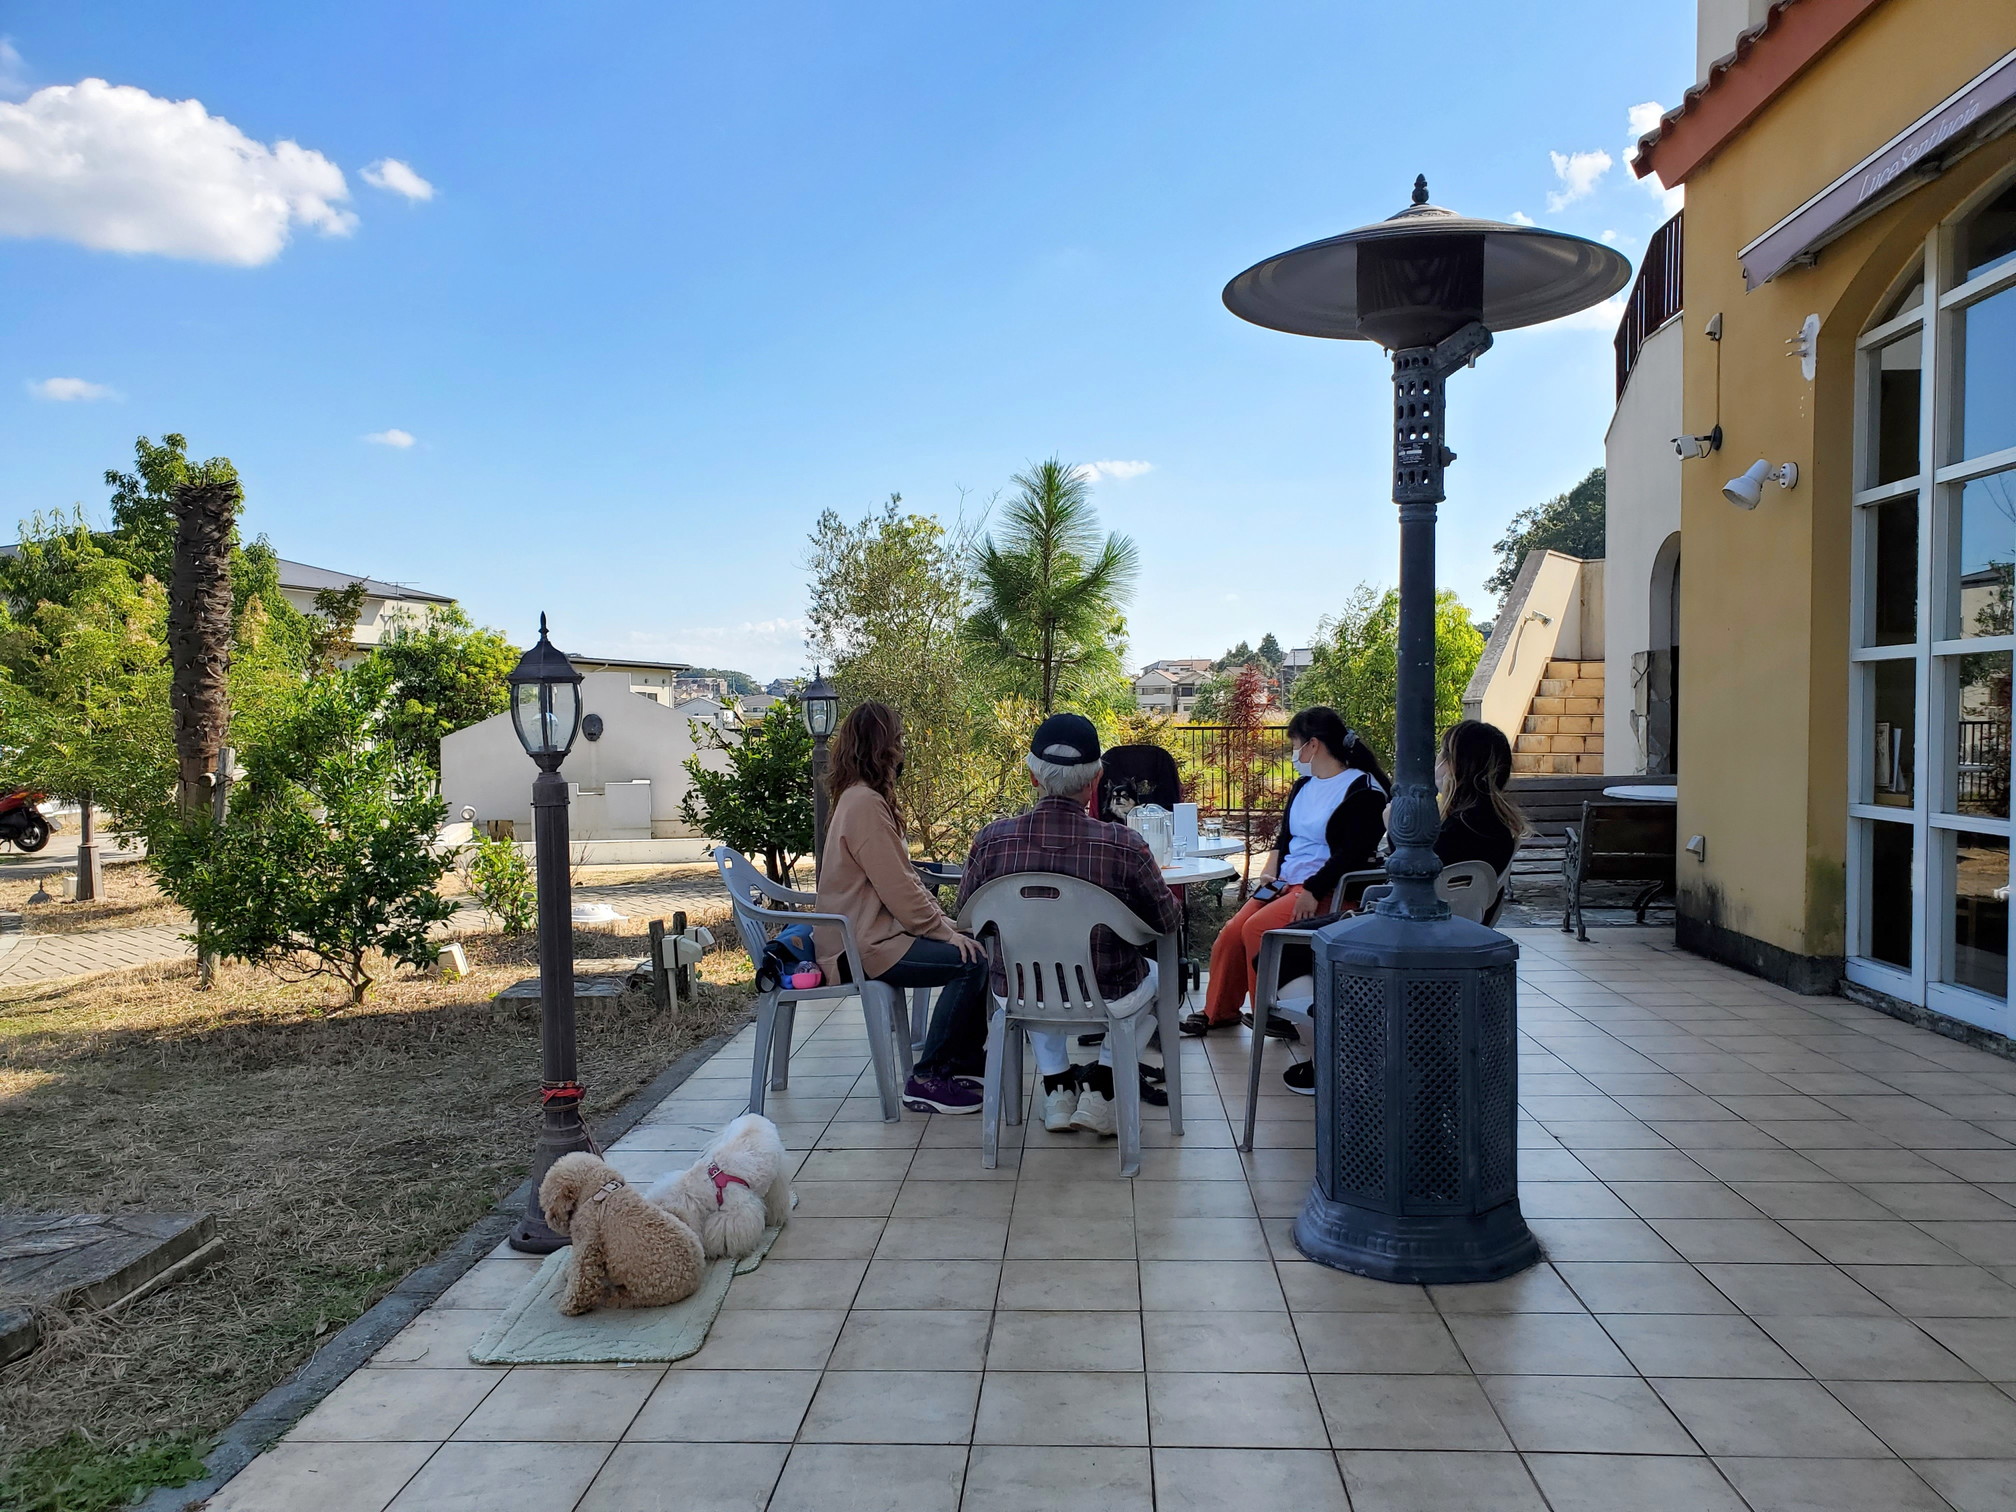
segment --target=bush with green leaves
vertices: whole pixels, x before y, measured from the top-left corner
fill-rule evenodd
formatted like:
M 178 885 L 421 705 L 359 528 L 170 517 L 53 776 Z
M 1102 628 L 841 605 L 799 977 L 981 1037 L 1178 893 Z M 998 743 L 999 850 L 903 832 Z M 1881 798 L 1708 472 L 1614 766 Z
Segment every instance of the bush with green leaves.
M 193 916 L 196 949 L 286 973 L 337 976 L 359 1003 L 372 985 L 376 954 L 417 969 L 432 964 L 438 952 L 429 932 L 452 916 L 456 906 L 434 890 L 454 857 L 435 842 L 446 813 L 428 766 L 379 737 L 390 686 L 385 667 L 370 662 L 310 685 L 297 708 L 242 754 L 247 778 L 233 789 L 227 821 L 162 819 L 150 837 L 150 864 L 163 891 Z
M 518 935 L 532 930 L 536 917 L 536 887 L 532 867 L 513 841 L 478 831 L 473 836 L 470 857 L 463 871 L 468 885 L 484 908 L 497 920 L 505 934 Z
M 811 741 L 795 703 L 780 701 L 769 708 L 761 720 L 738 731 L 724 732 L 700 720 L 690 724 L 700 751 L 718 751 L 726 756 L 727 771 L 708 769 L 698 753 L 683 763 L 691 784 L 680 805 L 683 821 L 710 839 L 762 860 L 768 877 L 788 883 L 794 861 L 812 850 L 813 812 L 809 781 Z

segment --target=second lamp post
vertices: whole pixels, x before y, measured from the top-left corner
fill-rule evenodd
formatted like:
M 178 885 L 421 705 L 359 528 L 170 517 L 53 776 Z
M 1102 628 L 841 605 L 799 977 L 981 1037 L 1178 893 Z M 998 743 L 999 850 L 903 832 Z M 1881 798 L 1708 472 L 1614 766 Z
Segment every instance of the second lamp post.
M 806 730 L 813 740 L 811 770 L 814 810 L 814 837 L 813 846 L 815 877 L 823 854 L 829 816 L 829 802 L 825 782 L 828 759 L 827 743 L 837 726 L 839 696 L 816 667 L 814 679 L 796 695 Z

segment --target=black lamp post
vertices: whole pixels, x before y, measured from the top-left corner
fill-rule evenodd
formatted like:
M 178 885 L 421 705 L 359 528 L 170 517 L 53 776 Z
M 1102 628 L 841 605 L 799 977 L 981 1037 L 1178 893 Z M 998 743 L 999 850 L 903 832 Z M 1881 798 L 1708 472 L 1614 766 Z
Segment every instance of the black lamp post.
M 828 758 L 827 742 L 837 726 L 839 695 L 816 667 L 814 680 L 795 695 L 799 703 L 804 724 L 813 741 L 812 778 L 814 809 L 814 860 L 815 876 L 823 853 L 828 823 L 829 804 L 825 781 Z
M 532 789 L 540 964 L 542 1051 L 542 1123 L 531 1172 L 532 1189 L 523 1218 L 509 1241 L 514 1250 L 547 1255 L 568 1242 L 547 1226 L 538 1203 L 538 1187 L 554 1161 L 564 1154 L 592 1149 L 579 1112 L 585 1090 L 577 1078 L 567 782 L 559 772 L 581 725 L 580 673 L 550 641 L 543 613 L 539 637 L 509 676 L 512 723 L 521 744 L 540 769 Z
M 1399 506 L 1401 541 L 1396 787 L 1389 811 L 1391 894 L 1375 907 L 1316 935 L 1317 1172 L 1295 1230 L 1297 1246 L 1313 1260 L 1374 1278 L 1414 1283 L 1484 1281 L 1512 1274 L 1539 1259 L 1518 1203 L 1516 1153 L 1516 944 L 1485 926 L 1453 917 L 1435 893 L 1439 815 L 1433 782 L 1435 523 L 1450 453 L 1444 445 L 1444 380 L 1490 348 L 1493 332 L 1558 318 L 1608 298 L 1628 281 L 1629 262 L 1600 243 L 1535 228 L 1468 219 L 1427 203 L 1426 178 L 1416 178 L 1412 205 L 1390 219 L 1277 255 L 1233 278 L 1222 295 L 1227 308 L 1249 322 L 1295 334 L 1376 342 L 1393 355 L 1395 444 L 1392 500 Z

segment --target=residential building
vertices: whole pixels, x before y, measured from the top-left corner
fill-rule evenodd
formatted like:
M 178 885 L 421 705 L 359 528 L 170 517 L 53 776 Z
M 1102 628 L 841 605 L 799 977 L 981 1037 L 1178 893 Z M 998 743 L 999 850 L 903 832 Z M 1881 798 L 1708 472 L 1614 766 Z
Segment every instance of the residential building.
M 1703 78 L 1642 142 L 1633 167 L 1687 193 L 1671 317 L 1639 331 L 1610 438 L 1610 661 L 1644 673 L 1643 720 L 1619 769 L 1678 770 L 1678 936 L 1682 945 L 1805 991 L 1847 990 L 1892 1012 L 2008 1044 L 2010 699 L 2016 557 L 2016 96 L 2016 9 L 2005 0 L 1704 0 L 1699 9 Z M 1659 454 L 1657 435 L 1715 434 L 1721 448 L 1686 460 Z M 1670 652 L 1662 744 L 1659 652 Z
M 1157 660 L 1145 666 L 1134 680 L 1133 686 L 1138 710 L 1185 716 L 1193 709 L 1200 685 L 1212 675 L 1212 660 L 1207 658 Z
M 734 695 L 726 679 L 713 676 L 681 675 L 675 681 L 673 689 L 675 702 L 686 698 L 701 697 L 714 699 L 725 706 Z
M 298 611 L 311 614 L 316 612 L 316 594 L 326 591 L 343 591 L 355 584 L 362 585 L 365 597 L 350 638 L 350 660 L 357 660 L 382 641 L 395 625 L 424 626 L 438 610 L 457 602 L 451 597 L 403 585 L 284 560 L 276 562 L 283 597 Z
M 677 685 L 683 681 L 679 674 L 687 671 L 690 664 L 673 662 L 623 658 L 605 658 L 569 653 L 569 659 L 577 669 L 585 672 L 622 672 L 629 676 L 631 690 L 667 706 L 675 705 L 680 696 Z
M 1284 703 L 1291 698 L 1296 680 L 1313 665 L 1315 650 L 1309 647 L 1291 649 L 1286 653 L 1278 673 L 1280 693 Z

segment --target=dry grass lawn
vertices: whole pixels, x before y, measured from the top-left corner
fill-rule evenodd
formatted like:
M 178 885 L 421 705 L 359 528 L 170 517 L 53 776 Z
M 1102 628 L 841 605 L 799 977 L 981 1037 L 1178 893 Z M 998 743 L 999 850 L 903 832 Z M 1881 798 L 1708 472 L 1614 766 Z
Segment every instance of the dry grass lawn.
M 9 1204 L 48 1210 L 210 1210 L 227 1244 L 222 1260 L 113 1316 L 63 1319 L 40 1351 L 0 1372 L 0 1494 L 18 1457 L 80 1433 L 106 1451 L 219 1429 L 415 1266 L 430 1258 L 523 1177 L 534 1131 L 539 1073 L 537 1007 L 493 1005 L 492 993 L 534 972 L 530 939 L 466 938 L 474 972 L 459 984 L 391 974 L 362 1007 L 343 1007 L 344 989 L 329 980 L 290 983 L 227 965 L 214 992 L 195 992 L 192 962 L 0 995 L 0 1193 Z M 747 1013 L 747 961 L 719 950 L 705 963 L 699 1000 L 668 1015 L 639 991 L 584 1011 L 578 1036 L 591 1123 L 684 1051 Z M 576 948 L 584 973 L 636 963 L 645 950 L 641 919 L 631 934 L 579 933 Z
M 25 932 L 36 934 L 63 934 L 117 928 L 152 927 L 185 928 L 189 923 L 188 915 L 158 892 L 147 869 L 141 864 L 119 864 L 103 868 L 103 897 L 91 902 L 54 902 L 30 905 L 27 900 L 45 883 L 53 898 L 58 893 L 55 876 L 42 881 L 0 876 L 0 910 L 22 912 Z

